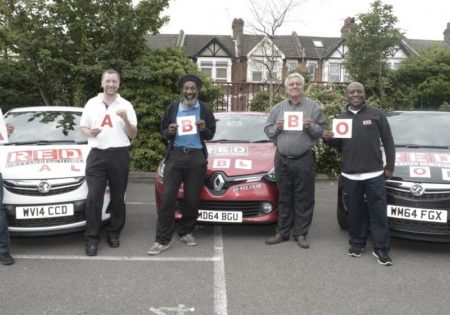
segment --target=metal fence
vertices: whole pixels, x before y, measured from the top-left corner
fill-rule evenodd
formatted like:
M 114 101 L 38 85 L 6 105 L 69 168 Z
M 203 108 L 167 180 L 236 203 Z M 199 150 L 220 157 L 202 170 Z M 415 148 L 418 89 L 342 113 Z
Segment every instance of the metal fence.
M 216 111 L 248 111 L 250 108 L 250 103 L 257 93 L 264 91 L 269 91 L 270 85 L 269 83 L 262 83 L 230 82 L 228 83 L 217 83 L 217 85 L 222 86 L 223 90 L 223 98 L 216 101 Z M 284 86 L 279 83 L 274 83 L 273 88 L 274 94 L 284 92 Z
M 229 82 L 225 83 L 215 83 L 223 88 L 223 97 L 215 101 L 215 111 L 249 111 L 250 109 L 251 102 L 258 93 L 264 91 L 268 92 L 270 87 L 270 83 L 258 83 L 236 82 Z M 310 84 L 325 86 L 328 90 L 339 89 L 344 89 L 348 82 L 311 82 Z M 284 95 L 284 85 L 280 83 L 273 83 L 273 93 Z

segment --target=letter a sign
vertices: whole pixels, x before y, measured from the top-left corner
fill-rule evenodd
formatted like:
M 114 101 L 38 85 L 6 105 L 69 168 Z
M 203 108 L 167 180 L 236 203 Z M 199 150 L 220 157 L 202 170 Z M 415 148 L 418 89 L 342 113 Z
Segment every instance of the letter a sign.
M 332 129 L 334 138 L 351 138 L 352 136 L 352 119 L 333 119 Z
M 183 136 L 183 135 L 187 135 L 196 134 L 197 132 L 196 120 L 195 116 L 191 116 L 177 117 L 178 131 L 178 135 Z
M 283 129 L 286 130 L 303 130 L 303 112 L 284 112 L 284 122 Z

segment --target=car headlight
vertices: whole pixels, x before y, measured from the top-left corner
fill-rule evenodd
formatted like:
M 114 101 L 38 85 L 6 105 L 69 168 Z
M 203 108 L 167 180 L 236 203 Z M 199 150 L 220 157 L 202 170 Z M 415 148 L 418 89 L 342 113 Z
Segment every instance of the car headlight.
M 267 214 L 271 212 L 272 212 L 273 208 L 272 204 L 269 202 L 263 202 L 261 205 L 261 209 L 263 213 Z
M 276 181 L 275 173 L 275 169 L 274 167 L 264 175 L 263 178 L 264 179 L 272 183 L 275 183 Z

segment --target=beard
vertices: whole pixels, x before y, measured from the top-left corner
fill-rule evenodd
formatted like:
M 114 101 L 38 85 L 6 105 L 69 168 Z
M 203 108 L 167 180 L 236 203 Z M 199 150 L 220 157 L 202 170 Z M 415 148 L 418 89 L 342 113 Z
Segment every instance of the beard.
M 197 94 L 189 95 L 184 94 L 183 97 L 183 103 L 187 106 L 193 106 L 197 101 Z

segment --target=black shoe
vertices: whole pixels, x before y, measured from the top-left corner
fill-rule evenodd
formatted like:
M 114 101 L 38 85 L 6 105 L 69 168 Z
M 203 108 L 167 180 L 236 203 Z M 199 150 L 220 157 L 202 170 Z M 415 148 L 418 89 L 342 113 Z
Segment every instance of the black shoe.
M 14 260 L 12 256 L 7 252 L 3 253 L 0 253 L 0 263 L 3 265 L 10 265 L 14 263 Z
M 360 248 L 362 247 L 353 246 L 353 245 L 349 248 L 348 253 L 348 255 L 354 257 L 360 257 L 363 251 L 364 251 L 364 247 Z
M 97 254 L 97 244 L 93 243 L 87 243 L 86 246 L 86 255 L 89 256 L 96 256 Z
M 110 238 L 108 237 L 107 241 L 110 247 L 115 248 L 119 247 L 120 246 L 120 242 L 118 238 L 112 237 Z
M 373 254 L 377 259 L 378 257 L 378 263 L 385 266 L 391 266 L 392 264 L 392 260 L 388 254 L 388 252 L 387 250 L 379 249 L 374 249 Z

